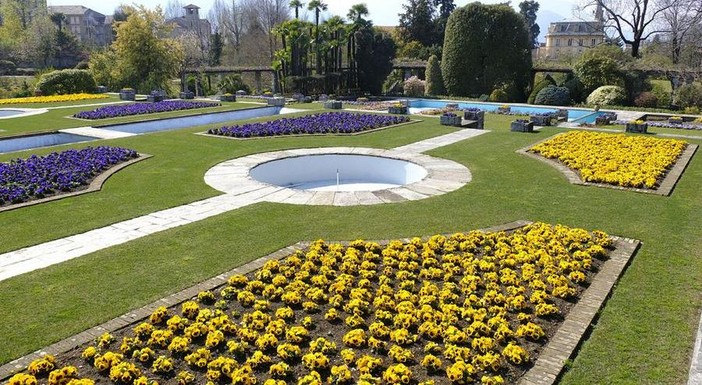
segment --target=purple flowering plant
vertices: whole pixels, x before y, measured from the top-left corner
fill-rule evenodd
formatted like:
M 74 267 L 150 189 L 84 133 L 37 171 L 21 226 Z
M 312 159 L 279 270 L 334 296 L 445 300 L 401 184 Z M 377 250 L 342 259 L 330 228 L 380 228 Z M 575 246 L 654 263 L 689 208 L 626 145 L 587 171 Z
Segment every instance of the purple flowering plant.
M 185 110 L 220 106 L 220 103 L 172 100 L 152 103 L 136 103 L 117 105 L 103 106 L 90 111 L 83 111 L 72 115 L 76 118 L 94 120 L 136 115 Z
M 101 146 L 67 150 L 59 153 L 55 152 L 44 156 L 33 155 L 26 159 L 18 158 L 5 163 L 0 163 L 0 205 L 14 204 L 19 203 L 32 199 L 40 199 L 52 194 L 63 192 L 70 192 L 88 184 L 98 175 L 113 166 L 139 156 L 137 152 L 133 150 L 119 147 Z
M 344 112 L 325 112 L 300 117 L 276 119 L 276 120 L 215 128 L 208 130 L 208 134 L 228 136 L 242 138 L 268 136 L 293 135 L 306 134 L 355 133 L 407 122 L 411 120 L 406 116 L 397 116 L 374 114 L 363 114 Z

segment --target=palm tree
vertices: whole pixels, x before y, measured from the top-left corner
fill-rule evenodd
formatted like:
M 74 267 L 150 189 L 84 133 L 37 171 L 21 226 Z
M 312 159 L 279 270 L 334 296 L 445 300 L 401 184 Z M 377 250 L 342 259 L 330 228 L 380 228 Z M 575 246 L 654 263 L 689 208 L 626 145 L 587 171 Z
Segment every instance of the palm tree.
M 325 31 L 327 35 L 330 51 L 330 58 L 325 55 L 326 67 L 326 72 L 337 72 L 341 66 L 340 60 L 342 56 L 340 50 L 346 35 L 341 33 L 345 31 L 345 26 L 344 19 L 338 16 L 334 16 L 324 22 L 323 25 Z
M 291 0 L 288 7 L 296 9 L 295 10 L 295 18 L 298 19 L 299 19 L 299 9 L 303 7 L 304 3 L 299 0 Z
M 321 59 L 319 47 L 320 44 L 319 39 L 319 23 L 320 13 L 327 10 L 327 5 L 320 0 L 311 0 L 308 4 L 308 10 L 315 10 L 315 42 L 316 64 L 316 72 L 318 75 L 321 71 Z
M 369 26 L 369 22 L 363 18 L 369 14 L 368 8 L 365 3 L 360 3 L 352 6 L 347 15 L 347 17 L 352 24 L 348 28 L 348 36 L 349 36 L 347 48 L 347 66 L 350 72 L 350 77 L 347 82 L 349 87 L 356 85 L 356 64 L 355 60 L 356 44 L 356 33 L 360 28 Z

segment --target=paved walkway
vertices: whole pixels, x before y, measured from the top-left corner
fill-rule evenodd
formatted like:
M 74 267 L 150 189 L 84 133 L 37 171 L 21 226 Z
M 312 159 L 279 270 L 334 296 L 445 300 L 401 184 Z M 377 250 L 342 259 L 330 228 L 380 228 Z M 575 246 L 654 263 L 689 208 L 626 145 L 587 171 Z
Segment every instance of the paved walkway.
M 79 234 L 5 253 L 0 255 L 0 281 L 38 269 L 62 262 L 166 230 L 198 221 L 252 204 L 269 200 L 278 202 L 281 196 L 287 194 L 287 188 L 260 184 L 246 184 L 229 190 L 223 195 L 160 211 Z M 393 150 L 405 153 L 426 151 L 480 135 L 488 131 L 468 129 L 399 147 Z M 464 178 L 453 182 L 466 183 L 465 173 L 457 172 L 458 178 Z M 459 185 L 446 191 L 460 187 Z M 421 197 L 427 198 L 428 194 Z

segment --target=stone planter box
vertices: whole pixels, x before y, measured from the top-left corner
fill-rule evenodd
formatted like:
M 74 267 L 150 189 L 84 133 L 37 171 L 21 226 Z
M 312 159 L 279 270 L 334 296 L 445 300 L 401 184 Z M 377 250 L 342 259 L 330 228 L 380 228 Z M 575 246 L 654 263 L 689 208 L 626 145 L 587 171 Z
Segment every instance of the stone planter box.
M 341 109 L 342 107 L 342 102 L 340 101 L 328 101 L 324 102 L 324 108 L 329 109 Z
M 611 122 L 608 116 L 597 116 L 595 120 L 595 124 L 598 126 L 608 125 L 612 123 Z
M 441 116 L 440 119 L 440 123 L 441 125 L 452 126 L 461 126 L 462 122 L 462 117 L 458 116 Z
M 639 124 L 633 123 L 626 123 L 625 131 L 627 132 L 634 133 L 647 133 L 648 124 L 646 123 Z
M 567 121 L 568 120 L 569 112 L 567 109 L 557 109 L 556 113 L 555 114 L 557 119 L 559 120 L 563 120 Z
M 496 111 L 497 113 L 502 114 L 509 114 L 511 111 L 511 107 L 498 107 Z
M 535 125 L 540 126 L 551 126 L 552 120 L 552 115 L 531 115 L 530 117 L 530 121 Z
M 98 88 L 96 89 L 97 93 L 101 93 L 99 94 L 106 93 L 108 91 L 106 86 L 103 86 L 101 85 L 96 87 Z
M 511 123 L 510 127 L 511 131 L 518 132 L 533 132 L 534 124 L 533 122 L 529 121 L 524 121 L 519 120 L 511 122 Z
M 677 117 L 671 117 L 668 119 L 668 123 L 673 124 L 680 124 L 684 123 L 684 122 L 683 118 Z
M 458 109 L 458 103 L 447 103 L 445 106 L 446 109 Z
M 484 121 L 485 111 L 480 110 L 482 111 L 464 111 L 464 116 L 462 117 L 466 120 L 476 121 L 476 127 L 474 128 L 480 129 L 484 129 Z
M 248 93 L 244 90 L 237 90 L 236 93 L 237 96 L 246 96 L 247 94 Z
M 395 107 L 397 106 L 392 106 L 388 108 L 388 112 L 392 114 L 407 114 L 408 112 L 408 108 L 405 106 Z
M 119 94 L 120 100 L 125 100 L 134 101 L 135 99 L 135 91 L 133 90 L 123 90 L 125 89 L 121 90 Z
M 273 98 L 269 98 L 267 103 L 268 103 L 269 106 L 277 106 L 281 107 L 285 106 L 285 98 L 281 97 L 271 97 Z
M 220 101 L 229 102 L 235 102 L 236 100 L 236 95 L 232 94 L 224 94 L 219 97 Z
M 180 92 L 179 94 L 179 98 L 182 99 L 194 99 L 194 92 L 188 91 L 184 92 Z
M 164 99 L 165 98 L 161 95 L 147 95 L 147 102 L 162 102 Z

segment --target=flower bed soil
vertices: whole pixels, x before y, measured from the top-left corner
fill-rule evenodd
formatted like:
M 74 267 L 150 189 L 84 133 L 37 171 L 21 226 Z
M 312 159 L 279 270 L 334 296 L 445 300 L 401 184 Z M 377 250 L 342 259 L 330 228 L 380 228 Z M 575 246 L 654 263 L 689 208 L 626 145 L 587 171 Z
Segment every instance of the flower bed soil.
M 41 384 L 52 369 L 55 377 L 76 371 L 75 377 L 86 379 L 82 384 L 207 384 L 310 384 L 314 383 L 363 384 L 381 383 L 436 384 L 514 384 L 530 368 L 563 319 L 607 259 L 612 240 L 602 232 L 535 223 L 510 232 L 473 232 L 389 242 L 385 245 L 358 240 L 346 244 L 317 242 L 281 260 L 269 259 L 262 268 L 246 275 L 233 275 L 223 287 L 199 293 L 196 298 L 169 309 L 159 307 L 150 318 L 98 338 L 95 343 L 72 350 L 54 361 L 38 360 L 29 365 L 30 371 L 40 372 Z M 430 355 L 441 361 L 437 370 L 426 369 L 432 366 Z M 368 364 L 377 359 L 382 361 L 376 368 Z M 124 354 L 118 361 L 109 352 Z

